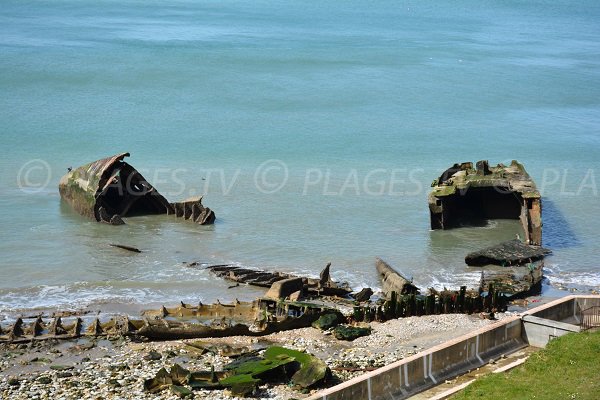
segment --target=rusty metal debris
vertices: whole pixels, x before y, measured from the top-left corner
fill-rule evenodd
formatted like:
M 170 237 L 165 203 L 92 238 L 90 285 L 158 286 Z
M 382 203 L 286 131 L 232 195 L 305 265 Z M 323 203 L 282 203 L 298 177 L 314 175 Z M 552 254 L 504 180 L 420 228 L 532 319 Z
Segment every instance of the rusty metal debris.
M 302 279 L 302 289 L 305 295 L 338 296 L 346 296 L 353 291 L 346 282 L 336 282 L 331 279 L 329 274 L 330 262 L 321 273 L 319 279 L 313 278 L 301 277 L 291 274 L 261 270 L 244 268 L 231 265 L 219 265 L 206 267 L 208 270 L 220 277 L 234 282 L 247 284 L 261 287 L 270 288 L 278 282 L 286 280 Z M 270 296 L 273 297 L 287 297 L 285 296 Z
M 423 296 L 420 289 L 401 275 L 381 259 L 376 259 L 376 266 L 383 280 L 385 297 L 369 302 L 370 290 L 366 290 L 362 303 L 345 295 L 347 299 L 328 297 L 319 292 L 318 283 L 321 279 L 314 279 L 312 299 L 303 301 L 292 301 L 281 298 L 262 297 L 252 302 L 241 302 L 236 300 L 233 304 L 200 304 L 196 306 L 182 303 L 176 307 L 164 307 L 143 312 L 141 317 L 135 318 L 127 316 L 100 317 L 82 314 L 58 313 L 53 317 L 21 317 L 9 324 L 0 325 L 0 343 L 8 342 L 17 343 L 50 339 L 70 339 L 88 336 L 131 336 L 144 337 L 151 340 L 165 340 L 235 336 L 261 336 L 284 330 L 308 327 L 322 317 L 335 315 L 336 323 L 381 321 L 408 316 L 448 313 L 468 313 L 500 311 L 506 309 L 508 300 L 527 294 L 541 283 L 542 268 L 540 263 L 531 263 L 528 268 L 511 269 L 507 267 L 497 267 L 499 271 L 485 271 L 477 290 L 467 290 L 464 286 L 457 290 L 446 290 L 439 292 L 431 289 Z M 340 309 L 354 307 L 350 317 L 341 314 Z M 346 303 L 341 307 L 330 299 L 337 299 Z M 318 325 L 324 325 L 326 321 L 322 318 Z M 303 280 L 297 276 L 291 280 Z
M 108 245 L 112 247 L 118 248 L 132 252 L 138 253 L 142 253 L 140 252 L 142 251 L 137 248 L 130 246 L 112 243 Z
M 8 326 L 0 326 L 0 343 L 7 342 L 16 343 L 50 339 L 71 339 L 83 336 L 139 336 L 154 340 L 167 340 L 188 338 L 221 337 L 239 335 L 260 336 L 284 330 L 308 327 L 324 313 L 330 312 L 334 309 L 318 304 L 293 302 L 260 298 L 252 302 L 241 302 L 237 301 L 233 304 L 214 304 L 193 306 L 185 304 L 172 308 L 163 307 L 158 310 L 145 311 L 140 318 L 131 318 L 127 316 L 119 316 L 104 318 L 86 316 L 50 317 L 18 318 Z
M 143 389 L 153 394 L 169 388 L 175 393 L 193 394 L 188 388 L 211 390 L 228 388 L 232 395 L 244 397 L 251 396 L 259 385 L 270 382 L 288 382 L 292 385 L 302 389 L 310 388 L 330 378 L 332 373 L 326 363 L 314 356 L 307 353 L 278 346 L 271 346 L 261 355 L 243 356 L 239 359 L 224 366 L 222 371 L 204 371 L 192 372 L 176 364 L 168 371 L 163 367 L 153 378 L 145 380 Z
M 432 190 L 429 196 L 429 204 L 431 224 L 431 229 L 447 229 L 466 224 L 476 224 L 487 219 L 520 219 L 524 230 L 526 243 L 534 245 L 542 245 L 542 227 L 541 218 L 542 210 L 541 197 L 534 182 L 521 164 L 514 159 L 508 167 L 500 163 L 495 167 L 490 167 L 487 161 L 477 161 L 475 169 L 472 162 L 455 164 L 432 183 Z
M 215 215 L 213 211 L 202 205 L 202 197 L 195 197 L 180 202 L 170 203 L 133 167 L 123 160 L 130 153 L 122 153 L 114 156 L 102 159 L 71 170 L 60 179 L 59 190 L 62 199 L 68 203 L 80 214 L 89 218 L 115 225 L 123 224 L 123 217 L 138 215 L 167 214 L 193 221 L 202 225 L 215 223 Z

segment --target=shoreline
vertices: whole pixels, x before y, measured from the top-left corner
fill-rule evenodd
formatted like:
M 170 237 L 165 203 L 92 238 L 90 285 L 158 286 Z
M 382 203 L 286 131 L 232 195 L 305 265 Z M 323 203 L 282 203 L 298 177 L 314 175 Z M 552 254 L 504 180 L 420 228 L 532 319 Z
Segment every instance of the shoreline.
M 57 342 L 51 341 L 18 345 L 8 344 L 0 346 L 0 393 L 3 398 L 28 399 L 80 398 L 87 399 L 112 398 L 133 399 L 148 398 L 175 399 L 179 397 L 167 391 L 153 394 L 143 391 L 143 381 L 154 376 L 161 367 L 170 368 L 175 362 L 192 371 L 209 370 L 213 366 L 217 371 L 233 360 L 223 355 L 209 353 L 199 354 L 185 344 L 196 340 L 179 340 L 160 342 L 134 342 L 128 338 L 118 338 L 114 340 L 100 339 L 78 339 Z M 236 336 L 223 338 L 202 338 L 202 343 L 219 346 L 244 347 L 278 345 L 307 352 L 321 358 L 332 369 L 333 379 L 319 389 L 345 381 L 368 371 L 394 362 L 479 328 L 497 322 L 481 318 L 477 315 L 453 314 L 401 318 L 380 323 L 371 322 L 372 334 L 349 342 L 337 340 L 332 335 L 311 327 L 279 332 L 261 337 Z M 257 398 L 281 400 L 307 397 L 318 389 L 305 393 L 301 393 L 284 384 L 273 386 L 261 385 Z M 223 390 L 195 390 L 192 398 L 230 400 L 235 398 Z M 498 320 L 515 314 L 515 312 L 498 313 Z M 157 355 L 149 356 L 151 351 L 161 354 L 159 359 Z
M 185 343 L 198 341 L 218 349 L 229 348 L 262 349 L 274 345 L 307 352 L 321 359 L 332 371 L 332 379 L 316 388 L 300 392 L 285 384 L 262 384 L 254 398 L 282 400 L 293 398 L 299 399 L 309 396 L 318 390 L 338 384 L 373 370 L 390 364 L 495 322 L 477 314 L 440 314 L 391 319 L 385 322 L 369 322 L 373 333 L 350 342 L 338 340 L 328 331 L 321 331 L 311 327 L 284 331 L 257 337 L 243 336 L 161 341 L 143 341 L 127 336 L 111 337 L 83 337 L 76 339 L 35 341 L 25 344 L 3 343 L 0 347 L 0 398 L 47 400 L 57 398 L 78 398 L 99 400 L 107 398 L 130 399 L 175 399 L 179 397 L 168 390 L 153 394 L 144 391 L 144 380 L 151 378 L 162 368 L 170 369 L 176 363 L 191 371 L 219 371 L 234 359 L 224 354 L 199 352 Z M 505 313 L 496 313 L 497 320 L 516 315 L 553 300 L 570 294 L 573 290 L 561 290 L 546 281 L 539 295 L 513 301 Z M 104 316 L 117 313 L 139 314 L 141 309 L 147 309 L 152 305 L 111 303 L 105 303 L 102 308 L 106 310 L 114 307 L 120 310 L 103 311 Z M 226 400 L 238 399 L 224 390 L 196 390 L 190 398 Z M 89 316 L 100 315 L 96 307 L 86 307 Z
M 139 317 L 142 311 L 152 309 L 157 309 L 163 306 L 167 307 L 180 305 L 180 301 L 187 303 L 192 303 L 186 299 L 182 299 L 179 301 L 172 301 L 162 302 L 154 301 L 146 303 L 140 301 L 126 303 L 122 302 L 108 301 L 93 302 L 80 308 L 72 307 L 51 307 L 47 306 L 41 307 L 5 310 L 0 310 L 0 323 L 13 320 L 18 317 L 22 317 L 26 316 L 35 317 L 39 315 L 50 316 L 56 312 L 71 312 L 83 315 L 92 315 L 101 314 L 106 316 L 125 315 L 132 317 Z M 549 300 L 570 295 L 575 293 L 590 294 L 600 294 L 600 287 L 575 285 L 556 284 L 548 283 L 548 277 L 544 276 L 540 294 L 528 297 L 536 297 Z M 235 292 L 231 290 L 228 297 L 219 299 L 225 304 L 233 303 L 237 297 Z M 253 291 L 258 292 L 257 288 L 253 288 Z M 382 295 L 382 293 L 376 293 L 375 295 Z M 246 296 L 250 299 L 254 299 L 250 296 Z M 245 297 L 240 297 L 242 301 Z

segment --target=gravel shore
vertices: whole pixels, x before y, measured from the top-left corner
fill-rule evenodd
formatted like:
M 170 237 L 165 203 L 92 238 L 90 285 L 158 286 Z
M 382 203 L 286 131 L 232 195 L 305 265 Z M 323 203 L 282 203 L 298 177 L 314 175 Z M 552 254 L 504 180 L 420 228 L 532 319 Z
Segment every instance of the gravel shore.
M 154 376 L 161 367 L 169 367 L 176 363 L 192 371 L 210 370 L 212 365 L 217 371 L 232 360 L 224 355 L 209 353 L 200 354 L 182 340 L 178 341 L 136 343 L 124 337 L 113 340 L 100 339 L 96 340 L 84 339 L 69 341 L 3 345 L 0 349 L 0 399 L 99 399 L 177 399 L 178 395 L 165 391 L 154 395 L 143 391 L 143 381 Z M 202 339 L 202 343 L 225 346 L 255 348 L 274 344 L 308 352 L 324 360 L 332 370 L 334 376 L 327 386 L 336 384 L 368 371 L 388 364 L 458 336 L 495 322 L 463 314 L 442 315 L 404 318 L 381 323 L 373 322 L 371 335 L 359 338 L 351 342 L 339 341 L 329 333 L 310 328 L 281 332 L 258 338 L 236 337 Z M 260 387 L 257 398 L 283 400 L 306 397 L 311 393 L 300 393 L 287 385 L 269 386 L 265 385 Z M 193 399 L 236 399 L 223 390 L 212 391 L 198 390 L 193 393 Z M 497 314 L 497 318 L 502 319 L 506 314 Z

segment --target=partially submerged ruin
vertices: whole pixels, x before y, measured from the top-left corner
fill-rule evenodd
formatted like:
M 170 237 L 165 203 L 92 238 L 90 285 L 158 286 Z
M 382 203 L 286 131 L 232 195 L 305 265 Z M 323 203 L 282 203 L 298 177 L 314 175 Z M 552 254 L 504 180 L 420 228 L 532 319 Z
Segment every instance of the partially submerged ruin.
M 307 302 L 296 302 L 260 298 L 252 302 L 236 302 L 232 304 L 201 304 L 194 306 L 182 303 L 177 307 L 163 307 L 158 310 L 151 310 L 143 312 L 141 317 L 117 316 L 95 317 L 57 313 L 51 316 L 19 317 L 9 325 L 0 326 L 0 343 L 8 342 L 15 343 L 52 339 L 72 339 L 84 336 L 133 336 L 142 337 L 152 340 L 168 340 L 192 338 L 219 337 L 243 335 L 248 336 L 261 336 L 284 330 L 308 327 L 324 313 L 336 311 L 324 305 Z
M 297 277 L 274 281 L 266 294 L 251 302 L 243 302 L 189 305 L 182 302 L 179 306 L 146 311 L 139 317 L 121 316 L 93 316 L 68 312 L 45 316 L 18 317 L 9 324 L 0 324 L 0 343 L 18 343 L 51 339 L 73 339 L 81 337 L 103 337 L 126 336 L 141 337 L 151 340 L 165 340 L 236 336 L 262 336 L 280 331 L 314 326 L 320 329 L 330 329 L 341 325 L 345 331 L 350 329 L 345 323 L 367 323 L 375 320 L 384 321 L 393 318 L 434 314 L 491 312 L 504 310 L 510 298 L 526 294 L 541 281 L 541 267 L 533 269 L 522 269 L 524 277 L 518 278 L 512 273 L 507 279 L 505 274 L 486 273 L 475 290 L 468 290 L 464 285 L 457 290 L 436 291 L 430 288 L 425 295 L 419 288 L 384 261 L 376 258 L 376 268 L 382 279 L 384 296 L 370 301 L 371 288 L 351 295 L 349 287 L 340 292 L 340 287 L 329 276 L 329 265 L 323 270 L 319 279 Z M 299 290 L 276 291 L 284 281 L 296 280 L 301 285 Z M 318 289 L 326 286 L 337 287 L 329 296 Z M 366 332 L 368 328 L 357 326 Z M 227 271 L 221 266 L 220 272 Z
M 296 275 L 279 272 L 273 272 L 261 270 L 244 268 L 232 265 L 218 265 L 205 267 L 211 272 L 220 277 L 238 283 L 242 283 L 262 287 L 271 288 L 265 297 L 276 298 L 286 297 L 296 292 L 300 291 L 299 296 L 311 295 L 326 296 L 348 296 L 352 291 L 347 282 L 336 282 L 331 279 L 329 270 L 332 263 L 328 263 L 321 273 L 319 279 L 315 278 L 301 277 Z M 284 280 L 287 285 L 283 286 Z
M 114 156 L 105 158 L 71 170 L 60 179 L 59 190 L 62 199 L 66 201 L 78 213 L 89 218 L 115 225 L 124 224 L 122 217 L 141 215 L 168 214 L 190 220 L 202 225 L 215 223 L 215 213 L 210 209 L 203 206 L 201 197 L 190 198 L 181 202 L 171 203 L 164 197 L 132 166 L 123 160 L 130 153 L 122 153 Z
M 260 336 L 283 330 L 307 327 L 319 320 L 318 326 L 327 325 L 326 321 L 335 320 L 337 324 L 383 320 L 413 315 L 488 312 L 505 309 L 508 300 L 531 293 L 539 288 L 542 277 L 543 257 L 550 252 L 540 247 L 541 237 L 541 198 L 533 182 L 520 163 L 514 161 L 508 166 L 489 167 L 487 161 L 479 161 L 474 169 L 472 163 L 455 164 L 435 181 L 429 199 L 432 228 L 446 229 L 481 218 L 520 218 L 526 233 L 526 243 L 516 240 L 466 255 L 466 264 L 486 267 L 475 289 L 468 290 L 464 285 L 457 290 L 428 290 L 425 295 L 415 284 L 378 257 L 375 266 L 382 283 L 384 296 L 371 301 L 372 289 L 366 288 L 355 294 L 347 283 L 334 281 L 330 274 L 330 263 L 322 270 L 318 279 L 230 265 L 207 266 L 197 263 L 185 263 L 187 267 L 202 268 L 237 284 L 248 284 L 268 289 L 264 295 L 251 302 L 243 302 L 189 305 L 182 303 L 177 307 L 143 312 L 142 317 L 116 316 L 90 318 L 84 315 L 19 317 L 9 325 L 0 326 L 0 342 L 22 342 L 47 339 L 69 339 L 84 336 L 138 336 L 153 340 L 231 336 L 235 335 Z M 122 153 L 72 170 L 62 178 L 59 186 L 62 198 L 81 214 L 104 222 L 119 223 L 123 216 L 145 214 L 173 214 L 202 224 L 214 222 L 214 213 L 201 205 L 201 198 L 170 204 L 137 170 L 122 160 L 130 154 Z M 131 251 L 140 251 L 127 246 L 115 245 Z
M 510 298 L 522 297 L 541 291 L 541 283 L 543 276 L 543 259 L 551 251 L 541 247 L 542 239 L 542 216 L 541 197 L 534 182 L 521 164 L 514 159 L 508 167 L 500 163 L 495 167 L 490 167 L 487 161 L 478 161 L 474 169 L 472 162 L 455 164 L 444 172 L 432 184 L 432 189 L 428 199 L 432 229 L 448 229 L 464 225 L 479 225 L 489 219 L 517 219 L 521 222 L 525 235 L 524 242 L 519 238 L 466 254 L 465 261 L 468 266 L 482 268 L 479 291 L 488 291 L 490 287 Z
M 382 282 L 383 291 L 387 296 L 392 292 L 402 295 L 409 294 L 417 294 L 419 290 L 413 283 L 401 274 L 380 258 L 376 258 L 376 268 Z
M 542 239 L 542 227 L 541 218 L 542 210 L 540 194 L 535 184 L 523 166 L 514 159 L 508 167 L 500 163 L 495 167 L 490 167 L 487 161 L 478 161 L 474 169 L 472 161 L 454 165 L 442 173 L 440 177 L 433 181 L 431 192 L 428 199 L 430 212 L 431 229 L 448 229 L 464 225 L 476 225 L 487 219 L 520 219 L 525 233 L 525 242 L 534 245 L 541 245 Z

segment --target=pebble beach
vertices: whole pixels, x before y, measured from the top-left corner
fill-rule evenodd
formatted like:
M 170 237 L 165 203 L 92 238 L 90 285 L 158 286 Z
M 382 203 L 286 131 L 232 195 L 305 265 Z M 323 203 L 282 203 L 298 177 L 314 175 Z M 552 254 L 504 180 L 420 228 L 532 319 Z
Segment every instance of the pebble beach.
M 178 395 L 167 390 L 159 393 L 144 392 L 143 381 L 152 377 L 163 367 L 168 369 L 176 363 L 191 371 L 210 370 L 212 366 L 217 371 L 233 360 L 216 352 L 200 353 L 187 344 L 195 340 L 183 340 L 160 342 L 137 342 L 124 337 L 111 339 L 33 342 L 28 344 L 5 344 L 0 349 L 0 397 L 4 399 L 31 399 L 35 400 L 58 399 L 178 399 Z M 475 315 L 453 314 L 403 318 L 380 323 L 371 323 L 372 333 L 349 342 L 337 340 L 331 333 L 313 328 L 305 328 L 281 332 L 262 337 L 205 338 L 201 342 L 215 347 L 254 348 L 276 345 L 307 352 L 324 360 L 331 369 L 334 377 L 321 387 L 328 387 L 409 356 L 441 343 L 495 322 Z M 318 390 L 299 392 L 287 384 L 260 386 L 254 398 L 281 400 L 304 398 Z M 227 390 L 196 390 L 189 398 L 227 400 L 240 399 L 230 395 Z M 510 314 L 497 314 L 496 318 L 501 319 Z

